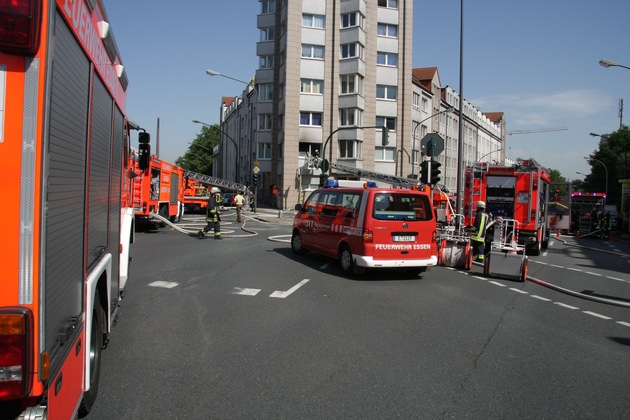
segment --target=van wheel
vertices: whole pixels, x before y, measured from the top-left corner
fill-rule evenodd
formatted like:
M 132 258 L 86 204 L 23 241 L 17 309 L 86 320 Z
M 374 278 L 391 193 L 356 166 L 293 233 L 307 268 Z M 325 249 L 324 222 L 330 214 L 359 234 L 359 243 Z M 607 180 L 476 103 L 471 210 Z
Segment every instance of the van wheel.
M 308 252 L 307 250 L 303 248 L 301 235 L 296 231 L 294 231 L 291 240 L 291 247 L 293 252 L 298 255 L 303 255 L 307 253 Z
M 351 276 L 355 274 L 355 265 L 353 261 L 353 257 L 349 247 L 347 245 L 340 247 L 339 254 L 339 261 L 341 268 L 342 272 L 346 275 Z

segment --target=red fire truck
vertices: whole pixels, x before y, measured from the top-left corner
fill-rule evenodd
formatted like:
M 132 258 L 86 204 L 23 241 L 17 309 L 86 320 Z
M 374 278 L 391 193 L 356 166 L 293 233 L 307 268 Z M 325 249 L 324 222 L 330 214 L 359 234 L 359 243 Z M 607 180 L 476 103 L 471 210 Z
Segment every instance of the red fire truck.
M 90 411 L 97 394 L 103 344 L 115 317 L 128 275 L 129 247 L 133 237 L 133 211 L 121 197 L 130 191 L 129 130 L 133 125 L 125 117 L 127 79 L 103 5 L 99 0 L 18 0 L 0 2 L 0 104 L 0 165 L 3 169 L 0 187 L 6 205 L 0 254 L 0 416 L 5 417 L 69 419 Z
M 191 213 L 205 211 L 210 193 L 210 188 L 199 181 L 198 180 L 185 177 L 184 201 L 185 211 Z
M 512 219 L 517 221 L 519 230 L 518 243 L 525 246 L 528 254 L 533 255 L 538 255 L 542 249 L 547 247 L 550 233 L 549 228 L 548 209 L 550 176 L 548 171 L 533 159 L 525 160 L 519 159 L 516 164 L 508 166 L 490 165 L 486 163 L 480 163 L 467 167 L 465 177 L 464 217 L 467 225 L 472 225 L 478 200 L 486 202 L 486 211 L 495 218 Z
M 139 168 L 137 159 L 135 163 L 135 177 L 133 181 L 133 206 L 137 223 L 147 222 L 157 226 L 162 224 L 152 214 L 157 214 L 173 222 L 178 221 L 182 217 L 184 196 L 184 182 L 183 171 L 180 167 L 162 160 L 151 155 L 148 168 L 144 171 Z

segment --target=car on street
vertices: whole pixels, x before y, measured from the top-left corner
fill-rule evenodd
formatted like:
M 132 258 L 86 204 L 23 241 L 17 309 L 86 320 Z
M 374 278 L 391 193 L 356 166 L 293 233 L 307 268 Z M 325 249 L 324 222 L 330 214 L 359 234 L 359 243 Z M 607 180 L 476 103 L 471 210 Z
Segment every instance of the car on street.
M 224 194 L 223 195 L 223 200 L 222 205 L 227 207 L 228 206 L 233 206 L 234 204 L 234 198 L 236 194 L 234 193 L 226 193 Z

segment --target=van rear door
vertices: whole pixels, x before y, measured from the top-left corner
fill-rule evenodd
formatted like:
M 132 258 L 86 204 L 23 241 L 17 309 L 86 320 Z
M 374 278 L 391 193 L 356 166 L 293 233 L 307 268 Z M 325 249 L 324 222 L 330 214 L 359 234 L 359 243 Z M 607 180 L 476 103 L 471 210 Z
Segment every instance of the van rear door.
M 373 233 L 373 257 L 375 262 L 379 260 L 419 260 L 418 265 L 427 265 L 419 261 L 425 261 L 436 255 L 435 231 L 436 227 L 431 204 L 428 196 L 420 192 L 404 190 L 377 191 L 373 194 L 370 224 L 369 228 Z

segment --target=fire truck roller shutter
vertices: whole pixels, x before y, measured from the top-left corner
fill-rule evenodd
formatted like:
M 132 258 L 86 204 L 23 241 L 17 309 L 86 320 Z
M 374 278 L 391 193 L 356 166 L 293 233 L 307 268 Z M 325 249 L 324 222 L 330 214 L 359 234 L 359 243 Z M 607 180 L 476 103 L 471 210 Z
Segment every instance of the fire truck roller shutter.
M 43 221 L 46 254 L 44 260 L 45 289 L 42 294 L 45 298 L 44 331 L 61 331 L 82 313 L 85 205 L 86 201 L 86 168 L 90 73 L 89 62 L 58 12 L 55 18 L 55 53 L 53 57 L 49 109 L 50 119 L 46 147 L 48 151 L 47 172 L 43 191 L 47 212 Z M 51 373 L 57 369 L 61 359 L 56 357 L 62 353 L 57 351 L 61 345 L 58 334 L 50 333 L 44 337 L 42 348 L 51 352 Z

